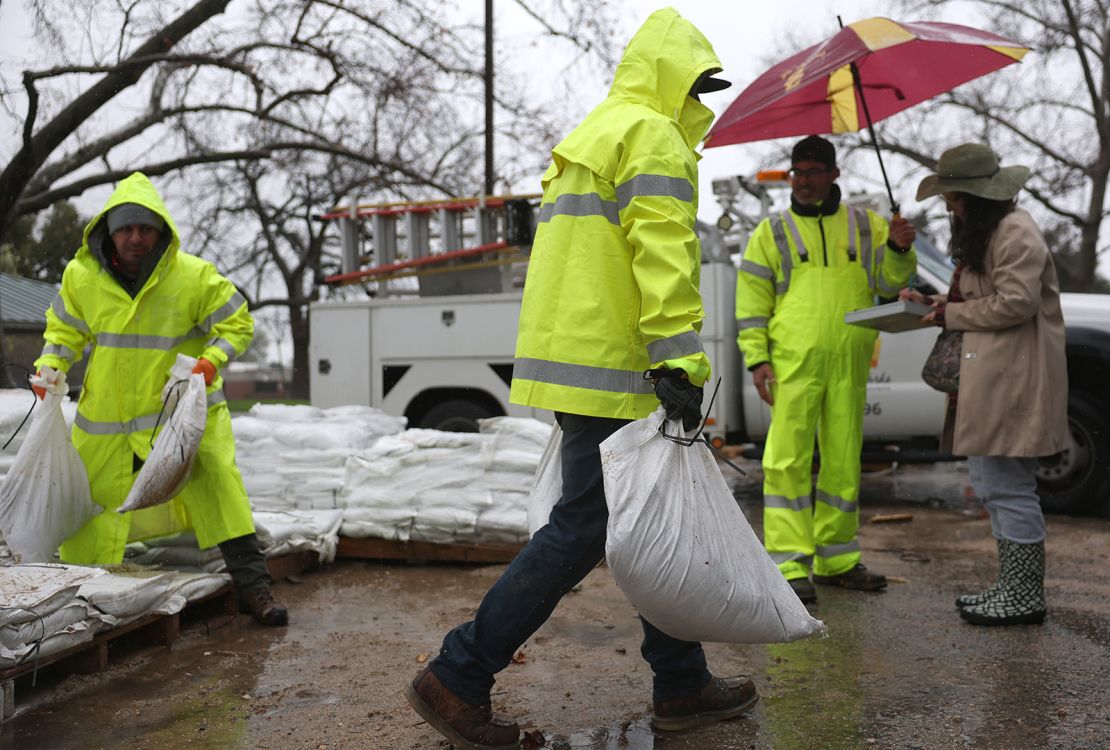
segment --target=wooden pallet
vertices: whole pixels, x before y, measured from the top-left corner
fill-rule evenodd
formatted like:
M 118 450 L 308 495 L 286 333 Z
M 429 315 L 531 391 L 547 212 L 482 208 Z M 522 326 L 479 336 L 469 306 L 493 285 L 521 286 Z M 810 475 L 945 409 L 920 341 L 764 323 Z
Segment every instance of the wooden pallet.
M 373 538 L 353 538 L 340 536 L 336 556 L 342 558 L 480 563 L 506 563 L 511 561 L 524 545 L 453 543 L 435 543 L 420 541 L 402 541 Z
M 169 615 L 149 614 L 128 623 L 97 634 L 91 640 L 19 665 L 0 670 L 0 691 L 2 698 L 0 705 L 0 724 L 12 717 L 15 709 L 16 680 L 30 679 L 36 671 L 56 666 L 71 674 L 85 674 L 104 671 L 124 653 L 130 654 L 152 647 L 168 647 L 179 637 L 183 616 L 192 618 L 234 615 L 237 610 L 237 598 L 230 583 L 210 595 L 190 602 L 183 611 Z
M 169 647 L 180 635 L 182 623 L 202 619 L 209 621 L 222 618 L 229 620 L 238 612 L 238 599 L 232 585 L 228 583 L 212 594 L 189 602 L 182 611 L 171 615 L 150 614 L 121 626 L 97 634 L 89 641 L 17 666 L 0 670 L 0 724 L 14 716 L 16 683 L 30 682 L 34 672 L 51 666 L 68 674 L 85 674 L 103 671 L 126 656 L 155 647 Z M 318 566 L 318 554 L 310 551 L 289 554 L 267 559 L 267 566 L 271 577 L 276 581 Z

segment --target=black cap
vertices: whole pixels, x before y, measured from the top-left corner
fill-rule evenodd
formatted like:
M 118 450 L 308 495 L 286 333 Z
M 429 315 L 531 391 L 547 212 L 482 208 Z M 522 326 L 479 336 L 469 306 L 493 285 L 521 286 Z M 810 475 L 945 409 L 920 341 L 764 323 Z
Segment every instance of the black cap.
M 726 89 L 732 85 L 731 82 L 722 78 L 714 77 L 713 74 L 721 72 L 720 69 L 713 69 L 707 71 L 701 75 L 693 87 L 693 92 L 699 94 L 709 93 Z
M 817 135 L 811 135 L 796 143 L 792 150 L 791 159 L 792 165 L 802 161 L 811 161 L 824 164 L 830 168 L 836 168 L 836 155 L 835 148 L 831 142 Z

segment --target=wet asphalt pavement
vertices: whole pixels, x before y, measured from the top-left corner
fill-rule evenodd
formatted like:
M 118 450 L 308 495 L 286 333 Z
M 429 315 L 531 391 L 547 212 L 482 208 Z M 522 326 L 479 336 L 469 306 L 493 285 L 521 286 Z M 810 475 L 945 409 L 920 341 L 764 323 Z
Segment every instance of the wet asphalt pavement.
M 749 717 L 667 737 L 650 730 L 650 671 L 639 655 L 639 622 L 604 568 L 597 569 L 570 595 L 497 680 L 493 706 L 521 721 L 532 747 L 590 749 L 859 748 L 1110 748 L 1110 520 L 1049 517 L 1047 596 L 1050 616 L 1045 625 L 978 629 L 959 620 L 953 597 L 991 583 L 997 568 L 988 524 L 965 499 L 966 476 L 960 467 L 941 465 L 878 471 L 864 479 L 862 541 L 867 566 L 893 577 L 887 593 L 870 594 L 822 588 L 811 613 L 828 624 L 829 637 L 779 645 L 706 645 L 710 666 L 717 674 L 751 673 L 763 698 Z M 0 748 L 316 748 L 447 748 L 447 744 L 410 710 L 400 692 L 404 684 L 436 649 L 445 630 L 468 617 L 503 566 L 414 565 L 343 561 L 276 587 L 292 612 L 287 629 L 263 630 L 241 617 L 193 623 L 171 649 L 153 649 L 116 662 L 105 674 L 64 676 L 44 672 L 38 688 L 17 693 L 18 716 L 0 728 Z M 734 479 L 737 498 L 759 531 L 758 465 L 741 462 L 754 476 Z M 908 523 L 867 523 L 877 513 L 912 513 Z

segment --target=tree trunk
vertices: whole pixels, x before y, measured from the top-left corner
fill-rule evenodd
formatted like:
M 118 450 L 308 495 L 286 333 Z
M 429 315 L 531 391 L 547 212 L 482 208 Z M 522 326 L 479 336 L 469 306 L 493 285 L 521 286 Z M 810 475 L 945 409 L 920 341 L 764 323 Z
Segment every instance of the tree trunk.
M 292 305 L 288 309 L 293 352 L 293 371 L 290 392 L 291 397 L 297 399 L 309 399 L 310 393 L 309 329 L 307 311 L 299 305 Z

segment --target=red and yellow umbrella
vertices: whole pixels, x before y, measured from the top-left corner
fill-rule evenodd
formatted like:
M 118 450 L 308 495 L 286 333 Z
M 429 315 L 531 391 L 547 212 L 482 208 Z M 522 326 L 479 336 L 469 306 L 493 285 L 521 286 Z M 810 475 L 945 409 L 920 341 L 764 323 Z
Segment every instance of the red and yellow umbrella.
M 809 48 L 772 67 L 746 88 L 718 119 L 705 139 L 706 148 L 791 136 L 853 132 L 974 79 L 1018 61 L 1029 51 L 1027 46 L 994 34 L 960 25 L 937 22 L 902 23 L 879 17 L 851 23 L 829 39 Z

